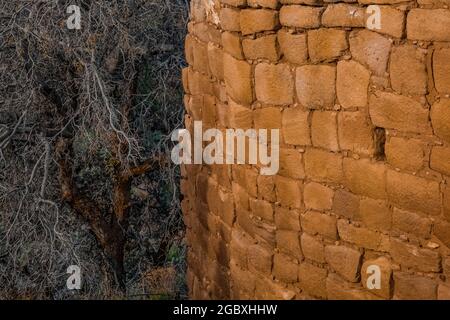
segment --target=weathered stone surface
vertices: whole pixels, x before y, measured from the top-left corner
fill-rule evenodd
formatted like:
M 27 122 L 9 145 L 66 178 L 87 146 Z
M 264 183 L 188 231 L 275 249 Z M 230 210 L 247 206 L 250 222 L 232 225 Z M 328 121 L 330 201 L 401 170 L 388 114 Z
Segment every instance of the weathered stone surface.
M 386 237 L 380 233 L 365 228 L 357 227 L 348 223 L 349 222 L 345 220 L 341 219 L 338 222 L 338 232 L 341 239 L 347 242 L 353 243 L 359 247 L 365 248 L 378 251 L 388 251 L 388 241 Z
M 345 179 L 345 183 L 351 191 L 357 194 L 371 197 L 377 199 L 386 199 L 386 178 L 385 173 L 386 167 L 382 164 L 369 162 L 371 161 L 367 159 L 356 160 L 345 158 L 343 164 Z M 366 178 L 370 176 L 370 180 Z
M 323 9 L 318 7 L 303 6 L 297 5 L 290 5 L 286 6 L 282 6 L 280 10 L 280 21 L 281 25 L 289 27 L 308 28 L 316 28 L 320 26 L 320 15 Z
M 434 51 L 433 56 L 433 73 L 436 90 L 441 94 L 450 94 L 450 48 L 442 48 Z
M 350 61 L 340 61 L 337 66 L 337 95 L 340 105 L 347 108 L 363 107 L 367 105 L 368 89 L 370 77 L 370 73 L 364 66 L 352 60 Z
M 277 11 L 268 9 L 245 9 L 240 11 L 240 28 L 243 35 L 251 34 L 264 31 L 274 30 L 278 29 L 279 25 L 279 15 Z
M 308 32 L 308 44 L 309 56 L 312 62 L 319 62 L 327 60 L 333 60 L 337 58 L 342 55 L 345 50 L 348 49 L 348 45 L 346 36 L 346 32 L 342 30 L 332 29 L 316 29 Z
M 426 51 L 410 45 L 403 45 L 405 46 L 394 47 L 391 54 L 390 69 L 391 84 L 394 90 L 402 94 L 409 95 L 423 95 L 427 93 L 427 77 L 425 61 L 426 57 Z
M 339 145 L 341 149 L 348 150 L 360 154 L 370 155 L 374 153 L 375 149 L 374 134 L 373 129 L 367 116 L 362 112 L 340 112 L 338 116 L 338 125 Z
M 411 171 L 416 171 L 420 169 L 424 165 L 425 155 L 423 144 L 420 140 L 416 139 L 408 139 L 396 137 L 391 137 L 387 142 L 385 146 L 385 152 L 387 160 L 390 164 L 396 168 Z
M 321 298 L 325 298 L 327 294 L 326 289 L 327 270 L 313 265 L 309 263 L 305 262 L 300 264 L 298 276 L 299 280 L 299 284 L 301 288 L 305 290 L 312 295 Z
M 284 142 L 288 144 L 295 145 L 301 145 L 306 146 L 311 144 L 311 138 L 309 122 L 308 120 L 310 112 L 299 108 L 288 108 L 283 111 L 282 120 L 282 133 L 284 138 Z
M 224 73 L 225 83 L 228 91 L 232 98 L 241 103 L 246 104 L 251 104 L 253 100 L 252 75 L 252 70 L 251 66 L 247 62 L 238 60 L 228 54 L 224 54 Z
M 340 3 L 338 4 L 332 4 L 328 5 L 325 11 L 322 16 L 322 24 L 328 27 L 365 27 L 365 11 L 363 8 L 347 4 Z
M 303 106 L 311 109 L 330 108 L 334 105 L 335 99 L 336 68 L 331 66 L 319 65 L 308 65 L 297 68 L 296 74 L 296 87 L 298 99 Z
M 337 239 L 337 235 L 336 218 L 333 216 L 322 213 L 315 211 L 309 211 L 302 215 L 301 216 L 301 223 L 302 229 L 312 235 L 319 234 L 325 237 L 332 239 Z
M 324 263 L 325 259 L 324 246 L 322 242 L 316 238 L 304 232 L 301 237 L 301 243 L 302 251 L 305 257 L 306 258 L 320 263 Z
M 419 102 L 407 97 L 391 93 L 376 91 L 369 97 L 369 109 L 372 122 L 377 126 L 384 128 L 396 129 L 402 131 L 410 132 L 425 133 L 430 130 L 430 125 L 428 120 L 429 116 L 429 110 L 423 107 Z
M 422 178 L 407 174 L 397 172 L 393 170 L 387 170 L 387 186 L 386 188 L 389 200 L 396 205 L 407 210 L 418 210 L 427 214 L 438 215 L 441 211 L 441 205 L 439 183 L 435 181 Z
M 450 99 L 443 99 L 433 105 L 431 111 L 431 119 L 434 132 L 437 136 L 449 143 L 450 143 Z
M 243 49 L 245 57 L 250 60 L 264 59 L 273 62 L 277 62 L 279 57 L 279 52 L 277 45 L 277 38 L 274 34 L 253 39 L 244 39 L 242 42 Z
M 377 76 L 384 76 L 389 58 L 389 53 L 391 49 L 391 42 L 383 36 L 372 31 L 366 30 L 359 31 L 353 31 L 350 35 L 349 41 L 350 43 L 350 50 L 353 58 L 357 61 L 365 65 Z
M 391 239 L 391 248 L 390 252 L 394 260 L 402 266 L 406 268 L 412 268 L 424 272 L 439 272 L 441 267 L 440 264 L 441 260 L 438 252 L 428 249 L 419 248 L 413 245 L 409 244 L 397 239 Z
M 290 104 L 293 102 L 294 90 L 294 78 L 288 65 L 280 64 L 275 65 L 266 63 L 261 63 L 256 66 L 255 73 L 256 83 L 255 87 L 257 100 L 267 104 L 273 104 L 277 105 Z
M 450 29 L 441 27 L 450 25 L 450 12 L 446 9 L 435 9 L 431 10 L 427 9 L 412 9 L 409 13 L 407 19 L 407 35 L 408 39 L 414 40 L 437 41 L 450 41 Z
M 431 279 L 421 276 L 409 274 L 401 272 L 394 272 L 394 280 L 395 284 L 394 291 L 394 298 L 398 299 L 409 300 L 431 300 L 436 299 L 437 293 L 437 283 Z
M 283 29 L 278 32 L 278 42 L 282 53 L 287 61 L 294 64 L 303 64 L 307 61 L 308 55 L 307 38 L 306 33 L 300 34 L 294 34 L 290 33 Z
M 359 272 L 361 260 L 361 253 L 357 250 L 353 249 L 343 246 L 325 246 L 325 258 L 326 260 L 332 268 L 347 280 L 351 282 L 355 282 L 359 281 Z

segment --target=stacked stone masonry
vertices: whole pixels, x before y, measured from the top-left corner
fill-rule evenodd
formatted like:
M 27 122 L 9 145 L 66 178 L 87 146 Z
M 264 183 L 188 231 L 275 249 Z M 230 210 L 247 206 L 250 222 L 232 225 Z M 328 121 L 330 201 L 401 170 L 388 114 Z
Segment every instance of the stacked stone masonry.
M 187 228 L 188 254 L 188 285 L 192 299 L 450 299 L 450 0 L 361 0 L 357 1 L 284 0 L 192 0 L 189 33 L 186 39 L 186 58 L 189 66 L 182 71 L 185 90 L 185 127 L 193 131 L 193 121 L 203 121 L 204 128 L 280 128 L 280 170 L 276 176 L 261 176 L 257 165 L 182 165 L 182 207 Z M 366 7 L 373 3 L 381 9 L 381 29 L 369 30 L 366 26 Z M 368 265 L 378 265 L 381 271 L 381 289 L 369 289 L 366 282 Z

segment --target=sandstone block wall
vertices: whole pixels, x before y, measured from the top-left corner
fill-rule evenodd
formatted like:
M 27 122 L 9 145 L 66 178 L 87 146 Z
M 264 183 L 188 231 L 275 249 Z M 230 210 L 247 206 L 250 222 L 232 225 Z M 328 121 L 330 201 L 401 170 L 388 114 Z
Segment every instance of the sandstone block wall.
M 450 0 L 361 0 L 357 1 L 283 0 L 193 0 L 186 46 L 186 56 L 189 67 L 183 70 L 187 128 L 192 129 L 193 120 L 202 120 L 204 128 L 279 128 L 281 133 L 280 168 L 277 176 L 261 176 L 256 165 L 187 165 L 182 167 L 183 208 L 189 248 L 188 261 L 188 284 L 192 298 L 275 299 L 440 299 L 450 298 L 450 100 Z M 366 29 L 366 6 L 377 3 L 381 11 L 381 30 Z M 378 265 L 381 271 L 381 288 L 369 290 L 366 283 L 369 265 Z

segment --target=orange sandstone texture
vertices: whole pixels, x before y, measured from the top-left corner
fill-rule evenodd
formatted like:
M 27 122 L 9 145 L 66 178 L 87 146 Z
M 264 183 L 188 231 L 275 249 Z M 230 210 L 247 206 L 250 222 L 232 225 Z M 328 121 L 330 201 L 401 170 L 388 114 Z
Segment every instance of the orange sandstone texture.
M 182 208 L 187 229 L 188 269 L 187 279 L 191 299 L 450 299 L 450 10 L 445 6 L 448 1 L 361 0 L 357 2 L 308 0 L 193 0 L 185 47 L 188 66 L 182 73 L 185 92 L 186 128 L 192 130 L 194 121 L 203 121 L 204 128 L 280 129 L 280 167 L 276 176 L 259 175 L 259 165 L 182 165 Z M 366 29 L 366 7 L 371 4 L 380 5 L 381 30 Z M 380 271 L 380 288 L 372 288 L 370 280 L 373 265 Z

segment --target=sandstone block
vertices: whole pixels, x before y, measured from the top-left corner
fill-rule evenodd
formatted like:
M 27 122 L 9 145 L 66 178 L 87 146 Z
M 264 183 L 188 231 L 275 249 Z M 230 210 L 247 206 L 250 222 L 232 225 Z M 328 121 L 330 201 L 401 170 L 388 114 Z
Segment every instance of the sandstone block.
M 242 269 L 238 266 L 231 264 L 230 267 L 230 275 L 231 285 L 235 294 L 236 294 L 234 298 L 241 299 L 246 296 L 254 292 L 256 284 L 256 275 L 246 270 Z
M 269 35 L 253 39 L 244 39 L 242 42 L 243 49 L 245 57 L 250 60 L 264 59 L 268 60 L 272 62 L 277 62 L 279 57 L 278 49 L 277 44 L 277 35 Z
M 319 234 L 323 236 L 334 240 L 337 239 L 336 217 L 325 214 L 315 211 L 309 211 L 302 215 L 300 220 L 303 231 L 310 233 L 312 235 Z
M 346 186 L 353 192 L 359 195 L 367 196 L 376 199 L 386 199 L 386 182 L 385 171 L 386 169 L 384 164 L 374 163 L 367 159 L 356 160 L 348 158 L 345 158 L 343 164 Z
M 358 216 L 359 214 L 360 201 L 359 197 L 353 194 L 342 189 L 337 189 L 334 196 L 332 211 L 336 214 L 351 219 Z
M 278 0 L 247 0 L 248 5 L 252 7 L 261 7 L 275 9 L 278 7 Z
M 208 55 L 209 65 L 211 72 L 211 74 L 219 80 L 223 81 L 224 79 L 224 66 L 223 57 L 224 55 L 223 50 L 209 43 L 208 46 Z
M 353 243 L 359 247 L 365 248 L 378 251 L 388 251 L 388 241 L 387 237 L 377 232 L 370 230 L 366 228 L 358 227 L 353 226 L 355 225 L 349 224 L 347 220 L 340 219 L 337 224 L 338 228 L 338 232 L 341 239 L 347 242 Z
M 275 186 L 275 178 L 272 176 L 258 176 L 257 179 L 258 192 L 258 196 L 265 200 L 269 201 L 274 202 L 276 201 Z
M 282 125 L 282 116 L 281 109 L 277 107 L 267 107 L 263 108 L 257 109 L 253 112 L 254 127 L 257 129 L 280 129 Z
M 256 82 L 256 96 L 258 100 L 264 103 L 280 105 L 293 103 L 294 87 L 294 80 L 288 65 L 284 64 L 279 64 L 275 65 L 266 63 L 261 63 L 256 66 L 255 74 Z
M 433 129 L 436 135 L 450 144 L 450 99 L 441 99 L 440 101 L 435 103 L 432 107 L 431 112 L 431 118 Z
M 354 283 L 350 283 L 344 280 L 336 274 L 329 273 L 326 283 L 327 289 L 327 298 L 330 300 L 381 300 L 381 298 L 369 292 L 359 285 Z
M 228 110 L 227 109 L 228 115 L 228 125 L 232 128 L 238 128 L 247 129 L 252 127 L 252 113 L 250 109 L 237 103 L 233 101 L 229 101 Z
M 446 94 L 450 94 L 450 48 L 442 48 L 434 51 L 433 58 L 433 73 L 436 90 L 441 94 L 445 95 Z
M 295 145 L 302 145 L 306 146 L 311 144 L 310 132 L 310 128 L 308 120 L 309 112 L 304 110 L 300 108 L 288 108 L 283 110 L 282 117 L 282 133 L 284 138 L 284 142 L 288 144 Z
M 326 281 L 328 273 L 326 269 L 318 267 L 306 262 L 300 264 L 298 275 L 300 287 L 305 290 L 310 294 L 317 297 L 321 298 L 325 298 L 327 294 L 326 289 Z
M 389 200 L 393 203 L 401 208 L 414 211 L 416 210 L 421 211 L 427 214 L 436 215 L 440 214 L 441 207 L 439 183 L 435 181 L 422 178 L 407 174 L 397 172 L 393 170 L 387 170 L 387 191 Z
M 423 145 L 420 140 L 416 139 L 408 139 L 397 137 L 391 137 L 387 142 L 385 146 L 385 152 L 387 160 L 393 167 L 405 170 L 412 171 L 416 171 L 423 167 L 425 153 L 424 155 Z
M 441 261 L 440 256 L 438 252 L 432 250 L 419 248 L 413 245 L 409 244 L 397 239 L 391 239 L 391 247 L 390 251 L 391 255 L 396 262 L 400 263 L 401 266 L 407 268 L 412 268 L 424 272 L 440 272 L 441 268 Z
M 423 95 L 427 93 L 427 76 L 425 63 L 426 55 L 426 51 L 419 49 L 412 45 L 402 45 L 404 46 L 394 47 L 391 54 L 390 69 L 391 84 L 393 89 L 401 94 L 410 95 Z
M 450 148 L 448 147 L 433 147 L 430 160 L 430 167 L 435 170 L 439 172 L 448 176 L 450 176 Z
M 332 189 L 318 183 L 312 182 L 306 184 L 304 190 L 304 199 L 305 205 L 307 209 L 324 210 L 330 210 L 332 207 L 334 192 Z
M 278 40 L 281 51 L 287 61 L 294 64 L 302 64 L 306 63 L 308 57 L 307 38 L 306 34 L 293 34 L 283 29 L 278 32 Z
M 322 8 L 306 6 L 296 5 L 286 5 L 281 7 L 280 12 L 280 21 L 281 25 L 289 27 L 308 28 L 316 28 L 320 26 L 320 16 L 323 9 Z
M 372 229 L 379 231 L 388 231 L 391 229 L 392 221 L 392 213 L 387 204 L 386 201 L 380 200 L 376 200 L 368 198 L 363 198 L 365 199 L 361 199 L 360 206 L 360 211 L 358 215 L 358 220 L 360 220 L 367 228 Z
M 278 176 L 276 178 L 276 187 L 277 201 L 281 203 L 285 207 L 297 208 L 301 208 L 302 198 L 302 182 L 292 179 Z
M 185 55 L 186 61 L 191 67 L 194 63 L 194 59 L 193 52 L 194 41 L 196 41 L 194 37 L 188 34 L 185 39 L 184 46 L 185 44 Z
M 278 174 L 291 178 L 298 179 L 303 179 L 305 176 L 305 172 L 302 160 L 304 156 L 298 150 L 294 149 L 289 149 L 281 148 L 280 151 L 280 166 Z
M 450 12 L 446 9 L 412 9 L 407 16 L 407 38 L 413 40 L 436 41 L 450 41 L 450 29 L 441 27 L 450 25 Z
M 338 3 L 340 4 L 332 4 L 328 5 L 325 11 L 322 16 L 322 24 L 328 27 L 365 27 L 365 12 L 364 8 L 348 4 Z
M 405 12 L 397 9 L 390 6 L 379 6 L 380 10 L 381 18 L 381 29 L 374 29 L 374 31 L 391 36 L 397 38 L 402 38 L 404 32 L 405 18 Z M 373 4 L 376 0 L 372 2 Z
M 230 8 L 226 7 L 221 9 L 219 15 L 221 28 L 226 31 L 232 31 L 239 32 L 240 30 L 240 10 L 234 8 Z
M 450 248 L 450 224 L 449 222 L 442 219 L 436 219 L 434 223 L 433 233 L 446 247 Z M 448 213 L 447 215 L 447 220 L 448 218 Z
M 252 70 L 251 65 L 244 61 L 238 60 L 228 54 L 224 54 L 224 75 L 226 87 L 228 92 L 233 99 L 238 102 L 244 104 L 251 104 L 253 101 L 252 76 Z
M 237 7 L 245 6 L 247 4 L 247 0 L 221 0 L 222 3 L 225 4 L 232 6 Z
M 267 275 L 270 275 L 272 270 L 272 259 L 273 255 L 272 250 L 268 246 L 261 244 L 254 244 L 248 248 L 248 258 L 249 270 L 251 271 L 255 270 Z
M 284 254 L 276 254 L 274 257 L 274 265 L 273 274 L 275 278 L 281 281 L 286 283 L 290 283 L 297 282 L 298 276 L 298 264 L 294 261 L 288 256 Z
M 435 300 L 437 296 L 437 284 L 434 280 L 421 276 L 409 274 L 402 272 L 395 272 L 394 275 L 394 299 L 411 300 Z
M 333 269 L 347 280 L 351 282 L 359 282 L 359 272 L 361 261 L 361 253 L 357 250 L 343 246 L 330 245 L 325 247 L 325 257 L 327 262 Z
M 306 151 L 305 156 L 305 169 L 307 177 L 322 182 L 328 182 L 341 183 L 343 179 L 343 175 L 342 156 L 332 153 L 318 149 L 311 148 Z
M 242 60 L 244 59 L 244 56 L 241 39 L 238 34 L 229 32 L 223 32 L 221 36 L 221 39 L 224 51 L 232 56 L 237 59 Z
M 327 149 L 331 151 L 338 151 L 339 149 L 338 137 L 337 132 L 337 112 L 327 111 L 314 111 L 312 117 L 311 129 L 312 135 L 312 142 L 313 146 L 322 148 Z
M 279 22 L 278 11 L 267 9 L 243 9 L 240 13 L 240 23 L 241 31 L 243 35 L 251 34 L 264 31 L 275 30 L 279 28 Z
M 276 238 L 277 246 L 281 252 L 298 259 L 302 259 L 302 254 L 300 246 L 300 242 L 299 231 L 279 230 L 276 233 Z
M 274 211 L 271 203 L 267 201 L 263 200 L 255 199 L 250 199 L 250 207 L 253 214 L 265 220 L 269 221 L 273 221 L 274 219 Z
M 301 104 L 306 107 L 311 109 L 330 108 L 334 106 L 335 96 L 336 68 L 332 66 L 318 65 L 307 65 L 297 68 L 296 74 L 296 83 L 297 95 Z
M 438 295 L 437 299 L 440 300 L 450 300 L 450 286 L 448 285 L 443 284 L 439 284 L 438 291 L 437 295 Z
M 392 225 L 393 229 L 399 230 L 401 232 L 412 234 L 419 237 L 423 239 L 429 239 L 430 237 L 432 224 L 430 219 L 423 217 L 416 213 L 402 210 L 395 208 L 393 214 L 392 221 Z
M 345 108 L 350 108 L 363 107 L 367 105 L 368 89 L 370 77 L 370 72 L 363 66 L 357 62 L 352 60 L 348 61 L 340 61 L 337 66 L 337 82 L 336 86 L 338 99 L 341 106 Z
M 443 189 L 443 198 L 444 214 L 447 219 L 450 220 L 450 188 L 449 186 L 445 186 Z
M 430 128 L 428 119 L 429 115 L 429 110 L 424 108 L 419 102 L 407 97 L 385 92 L 377 91 L 369 97 L 369 110 L 372 121 L 375 125 L 384 128 L 396 129 L 402 131 L 420 133 L 426 133 Z
M 345 31 L 336 29 L 319 29 L 315 30 L 308 31 L 308 45 L 309 55 L 313 63 L 314 62 L 319 62 L 329 60 L 333 60 L 337 58 L 342 55 L 344 51 L 348 49 L 348 45 Z
M 339 144 L 341 149 L 349 150 L 356 153 L 361 154 L 369 155 L 373 154 L 375 150 L 374 145 L 374 135 L 372 127 L 366 115 L 362 112 L 340 112 L 338 116 L 338 126 Z
M 311 260 L 321 263 L 325 263 L 324 247 L 323 243 L 319 240 L 312 236 L 306 233 L 303 233 L 301 237 L 301 246 L 304 257 Z
M 300 231 L 300 216 L 298 211 L 296 210 L 291 210 L 281 207 L 276 207 L 275 210 L 275 220 L 276 226 L 278 230 L 285 230 Z
M 233 228 L 231 237 L 232 237 L 230 245 L 230 257 L 240 266 L 244 269 L 248 269 L 248 249 L 253 243 L 252 239 L 246 235 L 241 231 L 237 228 Z
M 381 35 L 375 32 L 367 30 L 352 31 L 349 40 L 351 53 L 354 59 L 368 67 L 376 76 L 384 76 L 389 58 L 389 54 L 391 47 L 391 42 Z

